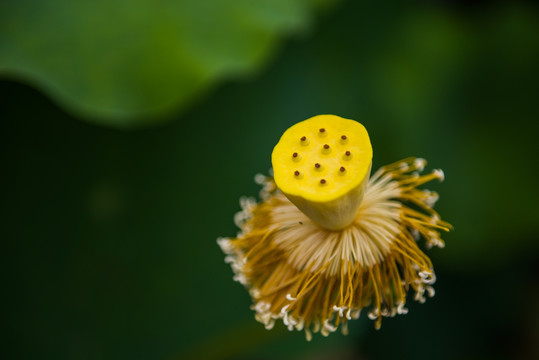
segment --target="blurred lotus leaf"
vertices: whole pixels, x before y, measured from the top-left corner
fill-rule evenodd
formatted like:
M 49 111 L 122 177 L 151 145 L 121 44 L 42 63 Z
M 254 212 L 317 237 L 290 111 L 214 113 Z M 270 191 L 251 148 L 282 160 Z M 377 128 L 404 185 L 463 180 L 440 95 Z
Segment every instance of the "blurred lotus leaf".
M 36 85 L 76 114 L 107 124 L 120 127 L 156 121 L 156 116 L 186 105 L 223 77 L 252 73 L 269 56 L 282 35 L 304 29 L 309 23 L 312 8 L 327 4 L 328 0 L 183 0 L 179 1 L 123 0 L 68 1 L 64 0 L 21 0 L 0 3 L 0 76 L 21 78 Z

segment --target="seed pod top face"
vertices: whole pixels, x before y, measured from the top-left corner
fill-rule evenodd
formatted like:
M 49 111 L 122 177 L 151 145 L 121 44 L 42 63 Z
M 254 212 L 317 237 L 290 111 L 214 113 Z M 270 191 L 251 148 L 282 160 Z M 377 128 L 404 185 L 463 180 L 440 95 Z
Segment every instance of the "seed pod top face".
M 365 128 L 358 122 L 332 115 L 319 115 L 293 125 L 284 133 L 272 152 L 272 162 L 276 184 L 288 197 L 298 197 L 314 203 L 327 203 L 341 198 L 360 186 L 368 178 L 372 160 L 372 149 L 369 137 Z

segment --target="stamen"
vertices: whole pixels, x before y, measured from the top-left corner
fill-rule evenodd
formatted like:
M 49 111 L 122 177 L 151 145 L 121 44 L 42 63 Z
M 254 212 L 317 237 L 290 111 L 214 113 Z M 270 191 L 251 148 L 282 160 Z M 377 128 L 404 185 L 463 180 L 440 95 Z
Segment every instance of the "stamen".
M 298 299 L 295 298 L 291 296 L 293 295 L 290 294 L 287 294 L 286 297 L 286 299 L 290 301 L 294 301 Z
M 298 156 L 298 153 L 296 152 L 294 152 L 292 156 L 295 158 L 299 157 Z
M 264 185 L 264 184 L 266 181 L 266 176 L 265 176 L 262 174 L 259 173 L 255 175 L 254 180 L 256 184 L 260 185 Z
M 322 166 L 318 163 L 314 163 L 316 164 L 314 165 L 316 169 L 320 169 L 321 167 Z
M 324 321 L 324 323 L 323 328 L 328 330 L 330 332 L 335 332 L 337 329 L 338 328 L 331 324 L 330 325 L 329 319 L 328 319 Z
M 399 303 L 397 309 L 397 313 L 401 315 L 407 314 L 408 313 L 408 309 L 404 307 L 404 303 Z
M 344 172 L 347 170 L 345 168 L 341 166 L 340 168 L 340 172 Z
M 434 171 L 433 169 L 433 174 L 441 181 L 443 181 L 445 179 L 445 175 L 443 171 L 440 169 L 435 169 Z
M 425 159 L 421 158 L 418 158 L 414 160 L 414 167 L 416 167 L 419 171 L 423 171 L 426 164 L 427 163 Z
M 312 339 L 312 334 L 310 330 L 309 329 L 305 329 L 305 331 L 306 341 L 310 342 Z
M 368 313 L 368 318 L 371 320 L 375 320 L 377 319 L 379 315 L 378 314 L 378 309 L 374 309 Z
M 320 182 L 320 184 L 324 185 L 325 183 L 326 185 L 326 180 L 325 179 L 321 179 Z
M 300 174 L 300 172 L 296 170 L 294 173 L 294 174 L 297 178 Z
M 275 321 L 274 319 L 270 319 L 265 325 L 265 329 L 269 330 L 273 329 L 274 325 L 275 325 Z

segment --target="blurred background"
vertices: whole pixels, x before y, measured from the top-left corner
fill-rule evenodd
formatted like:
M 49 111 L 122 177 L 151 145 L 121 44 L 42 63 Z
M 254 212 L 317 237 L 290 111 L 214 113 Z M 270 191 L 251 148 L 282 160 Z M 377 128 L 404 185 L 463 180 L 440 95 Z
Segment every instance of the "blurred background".
M 539 132 L 539 7 L 532 1 L 354 1 L 294 0 L 120 1 L 7 0 L 0 3 L 0 186 L 2 303 L 3 359 L 482 359 L 539 359 L 539 233 L 537 143 Z M 237 231 L 232 220 L 241 195 L 257 196 L 254 174 L 269 171 L 271 150 L 287 126 L 323 112 L 361 121 L 369 131 L 374 151 L 374 168 L 412 155 L 429 159 L 428 169 L 444 168 L 447 181 L 428 185 L 442 196 L 436 208 L 456 229 L 445 237 L 447 248 L 427 251 L 437 272 L 436 296 L 420 306 L 409 297 L 409 315 L 384 320 L 379 332 L 365 316 L 353 324 L 349 335 L 316 336 L 307 344 L 302 333 L 289 333 L 282 325 L 269 332 L 253 319 L 248 293 L 232 279 L 232 273 L 215 241 L 218 236 L 234 236 Z

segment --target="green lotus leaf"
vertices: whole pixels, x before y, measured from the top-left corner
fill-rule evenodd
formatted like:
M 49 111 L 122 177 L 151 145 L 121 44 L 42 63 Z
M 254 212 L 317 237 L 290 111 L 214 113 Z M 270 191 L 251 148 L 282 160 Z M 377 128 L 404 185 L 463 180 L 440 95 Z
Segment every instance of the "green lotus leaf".
M 122 127 L 155 121 L 171 110 L 177 110 L 186 105 L 221 79 L 252 73 L 269 57 L 283 35 L 304 30 L 309 24 L 312 17 L 312 9 L 327 5 L 328 1 L 312 0 L 130 0 L 110 0 L 78 1 L 56 0 L 23 0 L 3 2 L 0 6 L 0 76 L 15 78 L 28 82 L 44 91 L 75 114 L 107 124 Z

